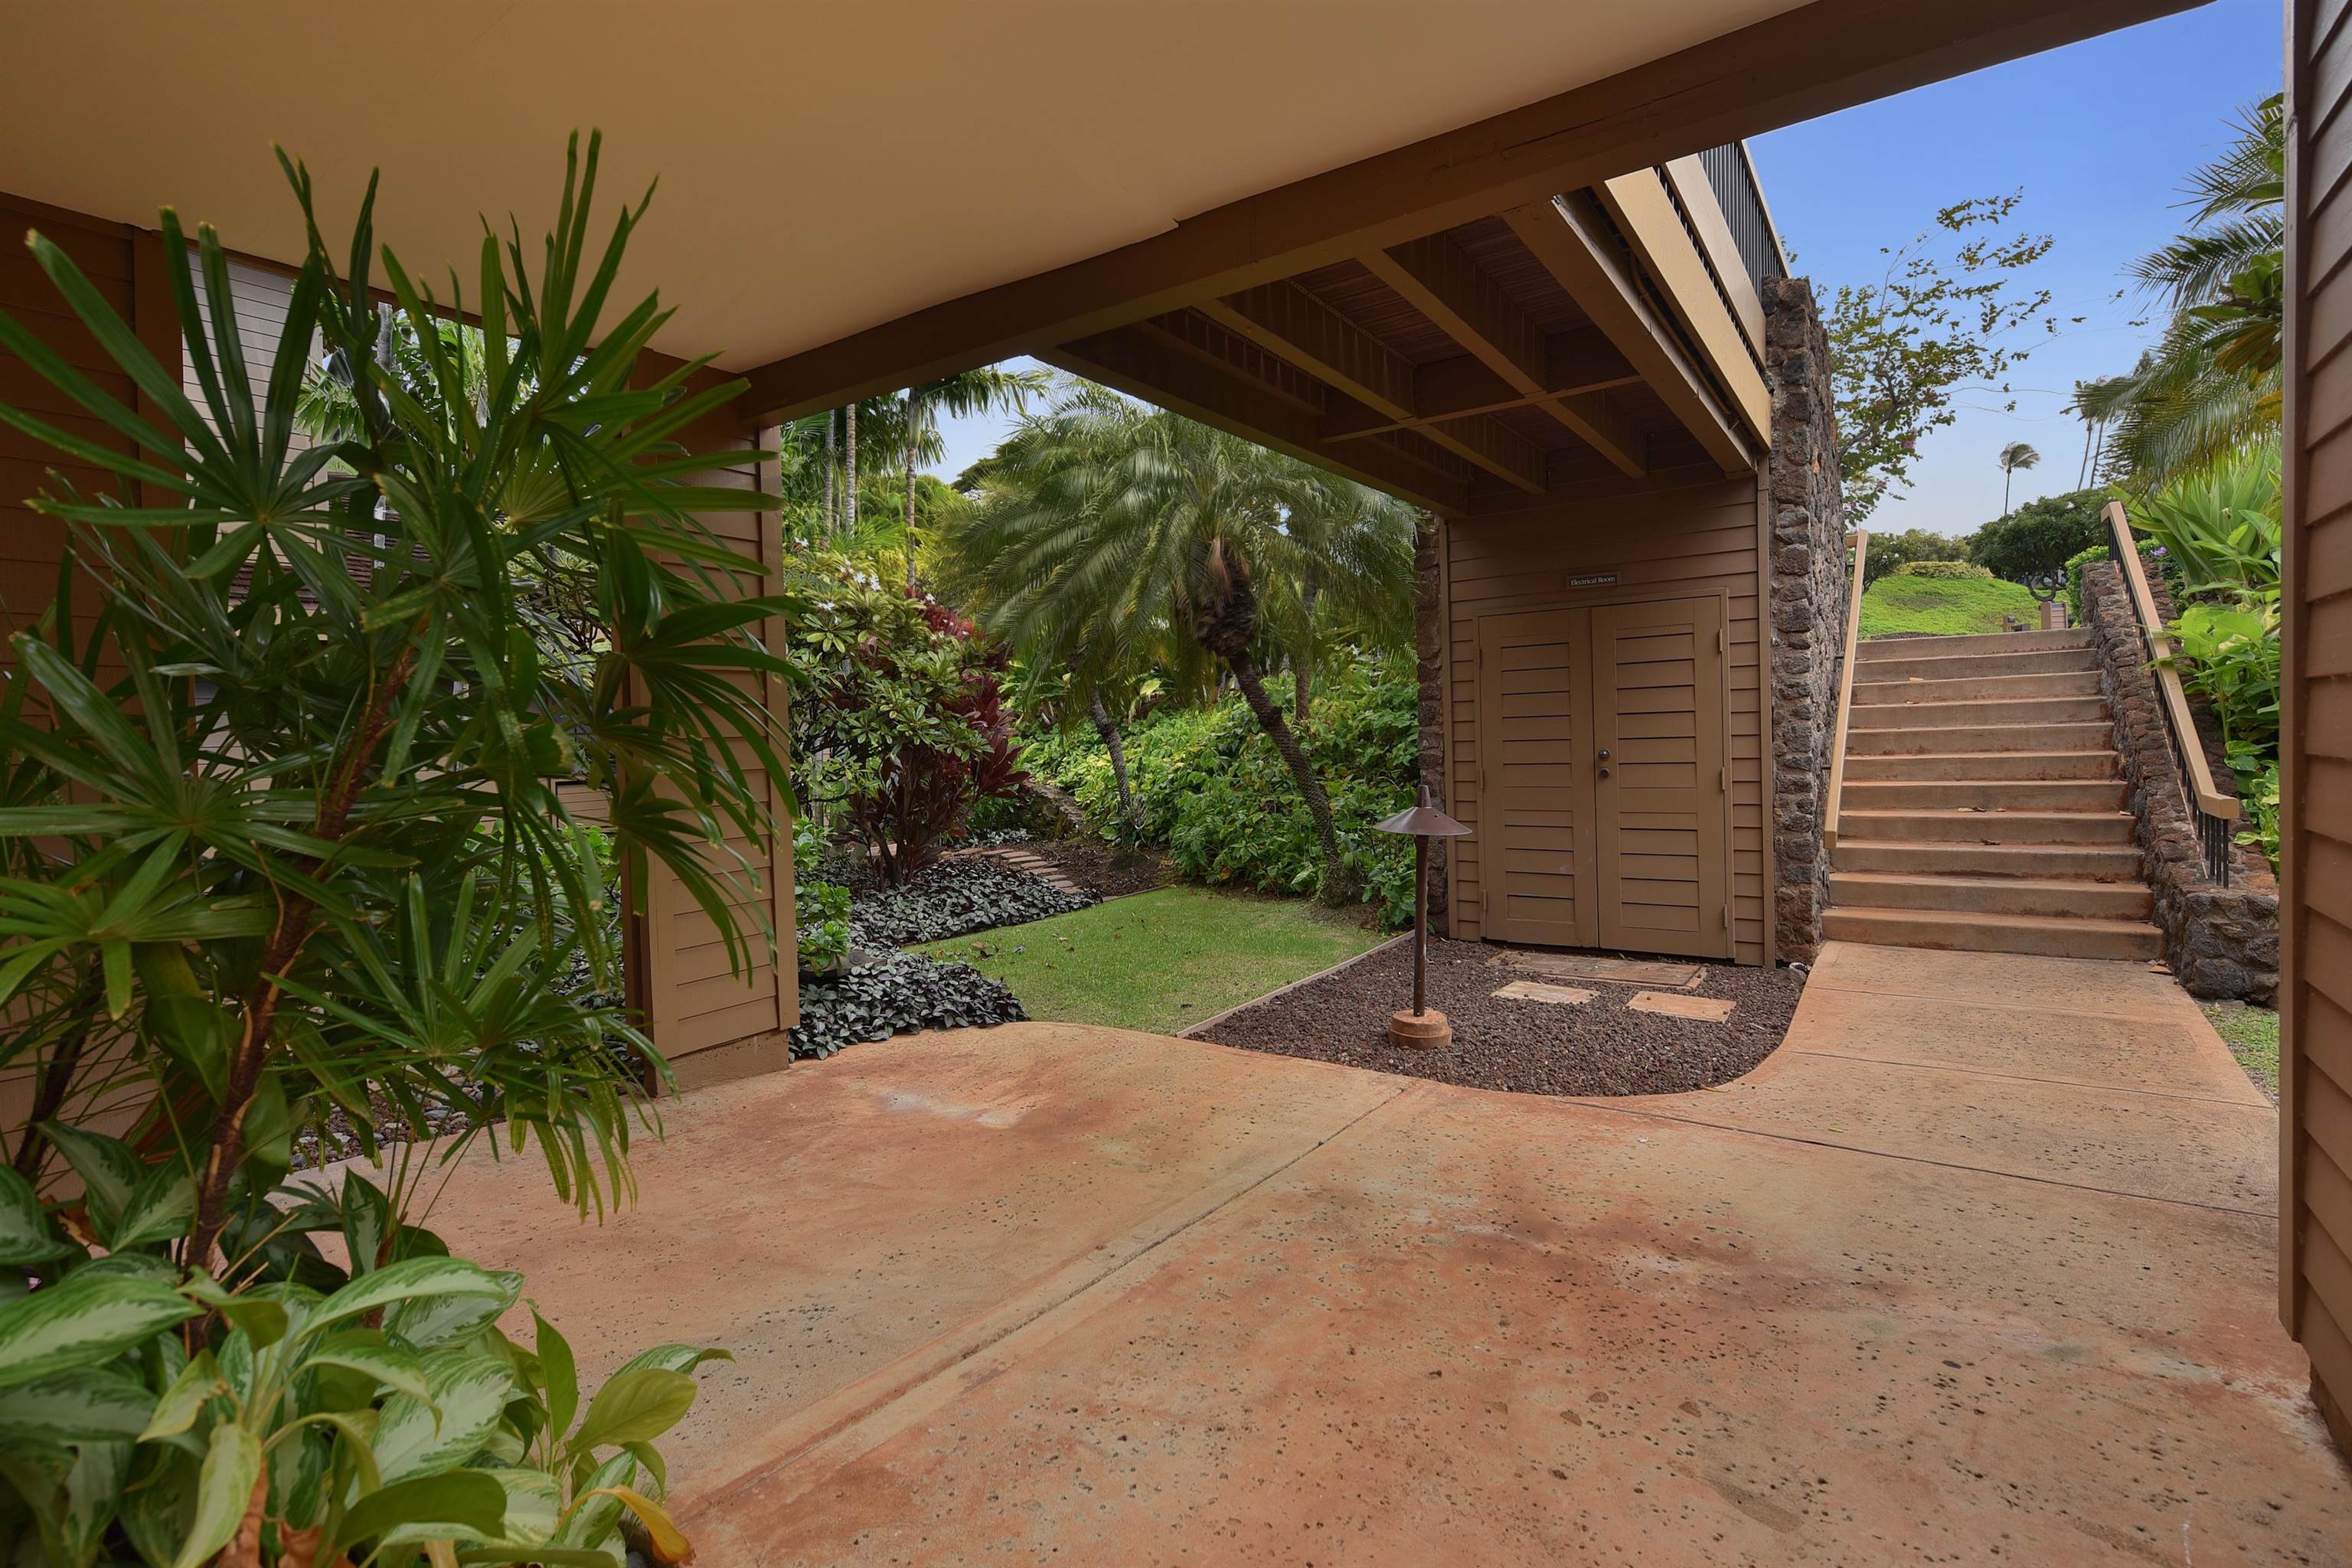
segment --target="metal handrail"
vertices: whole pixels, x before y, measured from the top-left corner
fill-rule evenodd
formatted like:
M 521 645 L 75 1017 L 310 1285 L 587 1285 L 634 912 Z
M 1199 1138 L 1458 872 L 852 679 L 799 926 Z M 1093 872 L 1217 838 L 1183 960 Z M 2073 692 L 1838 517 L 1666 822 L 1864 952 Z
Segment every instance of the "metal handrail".
M 1833 850 L 1836 847 L 1851 712 L 1855 661 L 1869 533 L 1859 529 L 1848 537 L 1853 552 L 1850 582 L 1851 594 L 1842 650 L 1834 729 L 1826 795 L 1826 808 L 1823 833 L 1825 847 Z
M 2221 886 L 2229 886 L 2234 826 L 2243 813 L 2239 799 L 2220 790 L 2193 719 L 2185 688 L 2171 660 L 2173 647 L 2156 605 L 2125 509 L 2119 502 L 2110 501 L 2105 509 L 2111 554 L 2124 576 L 2142 640 L 2145 658 L 2157 681 L 2166 731 L 2182 785 L 2183 800 L 2197 827 L 2208 873 Z

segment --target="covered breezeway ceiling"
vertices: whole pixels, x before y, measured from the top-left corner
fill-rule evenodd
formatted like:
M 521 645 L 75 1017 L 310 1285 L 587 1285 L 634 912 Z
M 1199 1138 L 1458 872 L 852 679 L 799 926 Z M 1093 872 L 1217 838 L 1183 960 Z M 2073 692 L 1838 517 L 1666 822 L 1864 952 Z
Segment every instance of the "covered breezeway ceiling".
M 719 0 L 657 5 L 604 0 L 420 0 L 393 7 L 253 0 L 205 6 L 5 0 L 0 185 L 42 202 L 143 226 L 167 200 L 257 258 L 297 256 L 299 232 L 268 145 L 280 141 L 318 175 L 331 232 L 347 216 L 372 163 L 384 169 L 378 229 L 415 270 L 473 262 L 483 215 L 517 213 L 527 235 L 550 220 L 566 131 L 603 128 L 608 197 L 662 187 L 625 283 L 658 287 L 678 310 L 660 346 L 758 371 L 761 414 L 797 408 L 1137 318 L 1137 299 L 1179 303 L 1202 276 L 1255 262 L 1271 278 L 1333 235 L 1381 225 L 1398 240 L 1498 209 L 1486 193 L 1511 184 L 1521 201 L 1761 128 L 2171 9 L 2183 0 L 1980 0 L 1962 18 L 1913 0 L 1679 0 L 1640 6 L 1613 0 L 911 0 L 886 5 Z M 982 307 L 944 321 L 915 315 L 977 298 Z

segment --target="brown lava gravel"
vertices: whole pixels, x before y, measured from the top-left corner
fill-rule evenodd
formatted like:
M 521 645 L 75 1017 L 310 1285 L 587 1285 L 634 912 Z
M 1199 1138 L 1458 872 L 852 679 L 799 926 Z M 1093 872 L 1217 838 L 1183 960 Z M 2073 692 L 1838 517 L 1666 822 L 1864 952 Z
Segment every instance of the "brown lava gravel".
M 1428 1005 L 1446 1013 L 1455 1034 L 1451 1047 L 1423 1052 L 1392 1047 L 1385 1037 L 1391 1013 L 1411 1004 L 1412 952 L 1409 942 L 1380 952 L 1336 974 L 1247 1006 L 1205 1031 L 1202 1037 L 1227 1045 L 1484 1089 L 1559 1095 L 1615 1096 L 1685 1091 L 1726 1082 L 1751 1070 L 1781 1044 L 1803 985 L 1801 973 L 1704 963 L 1705 979 L 1686 994 L 1731 999 L 1737 1005 L 1721 1025 L 1629 1010 L 1625 1005 L 1639 990 L 1665 988 L 1559 979 L 1511 965 L 1508 949 L 1491 944 L 1433 940 L 1429 949 Z M 1494 996 L 1491 993 L 1519 979 L 1573 985 L 1597 993 L 1581 1006 Z

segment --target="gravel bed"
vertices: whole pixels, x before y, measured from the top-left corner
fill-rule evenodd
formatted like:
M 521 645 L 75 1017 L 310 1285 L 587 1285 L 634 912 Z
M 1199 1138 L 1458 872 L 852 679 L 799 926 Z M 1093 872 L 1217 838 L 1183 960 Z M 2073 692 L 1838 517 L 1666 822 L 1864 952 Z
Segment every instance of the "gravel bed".
M 1697 1089 L 1733 1079 L 1752 1069 L 1781 1044 L 1803 985 L 1801 972 L 1705 963 L 1705 979 L 1685 994 L 1732 999 L 1735 1010 L 1724 1024 L 1687 1020 L 1627 1009 L 1625 1003 L 1644 986 L 1614 983 L 1567 982 L 1510 966 L 1507 949 L 1486 943 L 1433 941 L 1429 950 L 1428 1005 L 1446 1013 L 1455 1034 L 1451 1048 L 1409 1051 L 1386 1043 L 1391 1013 L 1412 1002 L 1412 944 L 1382 950 L 1336 974 L 1249 1005 L 1205 1031 L 1202 1037 L 1236 1047 L 1489 1089 L 1577 1096 L 1639 1095 Z M 1492 992 L 1522 978 L 1578 986 L 1597 994 L 1580 1006 L 1492 996 Z
M 1018 924 L 1087 907 L 1097 900 L 1091 896 L 1069 894 L 1035 877 L 989 858 L 956 858 L 940 860 L 919 872 L 901 888 L 855 894 L 849 921 L 853 942 L 870 948 L 898 947 L 938 941 L 1000 926 Z

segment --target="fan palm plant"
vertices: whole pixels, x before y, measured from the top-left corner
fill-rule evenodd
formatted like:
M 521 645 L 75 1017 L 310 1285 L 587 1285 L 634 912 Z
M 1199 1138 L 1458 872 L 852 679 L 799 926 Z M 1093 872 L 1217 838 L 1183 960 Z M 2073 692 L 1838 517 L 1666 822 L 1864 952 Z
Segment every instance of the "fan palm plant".
M 1295 781 L 1324 850 L 1323 897 L 1333 903 L 1351 901 L 1358 889 L 1323 788 L 1286 715 L 1267 692 L 1258 655 L 1268 629 L 1261 606 L 1266 584 L 1286 595 L 1311 572 L 1333 604 L 1362 609 L 1409 600 L 1415 513 L 1404 504 L 1173 414 L 1144 408 L 1101 388 L 1080 388 L 1015 432 L 991 466 L 987 498 L 957 542 L 962 581 L 978 584 L 982 621 L 1028 659 L 1068 663 L 1087 681 L 1148 659 L 1178 631 L 1224 667 Z
M 612 285 L 645 205 L 624 208 L 601 254 L 588 241 L 598 146 L 575 142 L 556 225 L 533 268 L 517 236 L 481 247 L 478 334 L 443 330 L 444 307 L 372 238 L 373 184 L 343 258 L 318 232 L 308 171 L 286 163 L 310 241 L 262 385 L 250 377 L 220 239 L 198 231 L 199 283 L 171 268 L 192 397 L 58 247 L 35 235 L 31 254 L 82 326 L 140 389 L 139 409 L 114 398 L 5 314 L 0 343 L 121 439 L 100 442 L 6 405 L 0 420 L 118 479 L 128 500 L 53 484 L 33 505 L 65 530 L 58 600 L 37 628 L 13 639 L 0 714 L 0 1068 L 32 1080 L 36 1108 L 0 1173 L 0 1388 L 82 1413 L 60 1426 L 9 1427 L 0 1537 L 49 1563 L 261 1563 L 265 1535 L 292 1560 L 413 1562 L 427 1542 L 473 1541 L 467 1562 L 565 1562 L 604 1546 L 640 1461 L 575 1436 L 554 1474 L 518 1480 L 551 1521 L 531 1542 L 503 1542 L 510 1471 L 422 1474 L 404 1490 L 386 1444 L 422 1423 L 447 1468 L 495 1449 L 512 1467 L 537 1428 L 509 1398 L 542 1379 L 562 1436 L 576 1388 L 480 1338 L 520 1282 L 455 1259 L 414 1224 L 425 1164 L 410 1143 L 393 1191 L 274 1205 L 299 1130 L 340 1110 L 366 1142 L 387 1109 L 417 1137 L 449 1111 L 450 1154 L 492 1130 L 514 1152 L 537 1144 L 559 1190 L 586 1210 L 626 1198 L 631 1125 L 651 1123 L 639 1075 L 667 1070 L 622 1008 L 598 851 L 558 785 L 601 791 L 631 887 L 664 865 L 710 914 L 739 973 L 765 961 L 775 933 L 740 925 L 751 877 L 723 844 L 776 831 L 760 764 L 782 777 L 781 726 L 741 679 L 786 673 L 754 633 L 785 601 L 735 593 L 744 563 L 697 515 L 769 508 L 772 499 L 698 479 L 736 458 L 683 445 L 740 386 L 702 385 L 698 364 L 641 377 L 640 358 L 667 317 L 656 299 L 609 310 Z M 591 658 L 547 658 L 528 587 L 551 570 L 585 583 L 604 633 Z M 299 450 L 293 438 L 314 331 L 344 369 L 338 439 Z M 674 1369 L 630 1384 L 682 1415 Z M 347 1261 L 331 1266 L 310 1237 L 340 1230 Z M 188 252 L 177 216 L 163 211 L 164 254 Z M 398 303 L 391 332 L 373 299 L 379 277 Z

